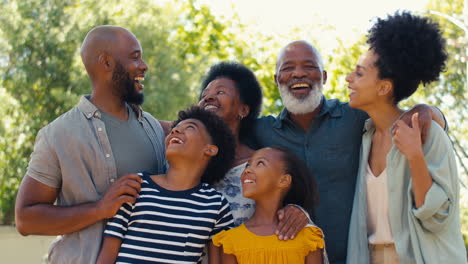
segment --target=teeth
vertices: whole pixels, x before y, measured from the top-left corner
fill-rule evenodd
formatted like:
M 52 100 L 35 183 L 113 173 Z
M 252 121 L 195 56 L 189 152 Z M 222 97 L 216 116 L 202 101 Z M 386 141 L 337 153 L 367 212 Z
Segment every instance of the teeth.
M 297 88 L 308 88 L 309 86 L 308 84 L 302 83 L 298 83 L 300 84 L 295 84 L 290 87 L 294 89 Z
M 172 139 L 168 142 L 171 143 L 181 144 L 184 142 L 180 139 L 178 138 L 173 137 L 175 138 L 170 138 Z
M 247 179 L 246 180 L 245 179 L 243 183 L 255 183 L 253 180 Z
M 219 107 L 212 105 L 207 105 L 206 107 L 205 105 L 205 110 L 216 109 Z
M 133 80 L 139 81 L 143 81 L 146 79 L 144 77 L 140 76 L 139 77 L 135 77 L 135 79 Z

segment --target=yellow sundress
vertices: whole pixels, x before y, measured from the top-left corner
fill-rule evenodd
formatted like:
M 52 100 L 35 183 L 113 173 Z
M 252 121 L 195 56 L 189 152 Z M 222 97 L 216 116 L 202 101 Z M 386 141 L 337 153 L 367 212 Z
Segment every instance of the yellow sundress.
M 324 248 L 323 232 L 317 227 L 313 226 L 307 226 L 301 230 L 293 240 L 282 241 L 278 239 L 276 235 L 264 236 L 260 236 L 253 233 L 246 228 L 245 223 L 238 227 L 225 231 L 220 232 L 212 238 L 214 245 L 219 246 L 223 246 L 224 253 L 235 255 L 239 264 L 249 264 L 253 263 L 258 264 L 273 264 L 296 263 L 304 263 L 307 255 L 312 251 Z

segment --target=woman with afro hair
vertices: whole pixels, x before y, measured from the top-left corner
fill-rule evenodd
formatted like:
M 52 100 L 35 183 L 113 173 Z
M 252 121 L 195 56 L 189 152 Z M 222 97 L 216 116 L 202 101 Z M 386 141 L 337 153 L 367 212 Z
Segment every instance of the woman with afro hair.
M 350 106 L 367 112 L 370 117 L 366 122 L 363 135 L 359 169 L 349 234 L 347 262 L 360 264 L 375 263 L 466 263 L 466 253 L 460 229 L 459 212 L 459 187 L 457 169 L 451 142 L 442 128 L 433 121 L 427 139 L 422 144 L 418 122 L 418 114 L 412 115 L 412 127 L 397 119 L 404 111 L 397 106 L 399 102 L 413 94 L 420 84 L 425 85 L 437 80 L 439 75 L 444 69 L 447 56 L 445 49 L 445 43 L 438 26 L 429 19 L 413 15 L 408 12 L 398 12 L 383 19 L 378 19 L 369 32 L 368 39 L 369 49 L 359 60 L 354 71 L 347 76 L 350 92 Z

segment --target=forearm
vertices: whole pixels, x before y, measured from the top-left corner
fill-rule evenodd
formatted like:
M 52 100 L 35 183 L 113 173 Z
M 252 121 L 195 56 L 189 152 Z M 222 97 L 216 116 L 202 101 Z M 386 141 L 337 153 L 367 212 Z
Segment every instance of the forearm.
M 420 207 L 424 204 L 426 195 L 428 191 L 431 187 L 433 182 L 432 178 L 429 173 L 426 161 L 425 160 L 424 155 L 421 150 L 421 152 L 419 155 L 415 155 L 408 159 L 410 169 L 412 178 L 412 185 L 416 209 Z
M 118 254 L 122 242 L 123 241 L 115 237 L 105 236 L 104 237 L 101 249 L 96 262 L 98 264 L 112 264 L 116 261 Z
M 220 264 L 221 262 L 221 257 L 222 251 L 220 247 L 218 247 L 214 246 L 213 242 L 211 240 L 208 245 L 208 259 L 209 259 L 208 263 L 213 264 Z
M 37 204 L 25 206 L 17 210 L 16 217 L 16 223 L 18 231 L 23 235 L 58 235 L 70 233 L 78 231 L 99 221 L 105 218 L 97 211 L 96 202 L 67 207 L 58 206 L 47 204 Z
M 312 264 L 323 263 L 322 258 L 322 250 L 320 249 L 318 249 L 314 251 L 309 253 L 306 257 L 305 260 L 305 264 Z

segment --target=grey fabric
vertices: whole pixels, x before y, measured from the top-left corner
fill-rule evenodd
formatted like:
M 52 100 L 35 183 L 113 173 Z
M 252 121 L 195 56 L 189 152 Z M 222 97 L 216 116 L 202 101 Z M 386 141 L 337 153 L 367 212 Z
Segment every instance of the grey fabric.
M 129 115 L 127 121 L 120 120 L 102 111 L 102 120 L 106 128 L 106 133 L 110 143 L 116 165 L 117 175 L 120 176 L 130 173 L 134 173 L 142 171 L 146 171 L 155 174 L 158 169 L 158 161 L 154 158 L 156 154 L 149 137 L 137 119 L 134 112 L 128 105 L 128 111 Z
M 309 212 L 312 219 L 324 232 L 326 245 L 329 257 L 330 263 L 344 263 L 346 260 L 348 231 L 359 162 L 359 155 L 363 126 L 368 114 L 358 110 L 350 108 L 348 104 L 335 99 L 328 100 L 324 97 L 321 110 L 315 117 L 309 130 L 305 131 L 290 118 L 285 108 L 278 117 L 268 116 L 258 119 L 255 127 L 257 143 L 256 147 L 279 146 L 291 150 L 304 160 L 318 184 L 319 198 L 319 204 L 313 212 Z
M 62 115 L 39 131 L 26 175 L 52 187 L 60 189 L 56 203 L 60 206 L 70 206 L 99 200 L 108 188 L 118 177 L 114 156 L 106 131 L 106 127 L 101 118 L 101 111 L 88 100 L 89 96 L 83 96 L 78 105 Z M 49 262 L 54 263 L 94 263 L 98 253 L 102 237 L 104 222 L 102 221 L 76 232 L 60 236 L 52 245 L 49 250 Z M 149 138 L 155 154 L 151 160 L 156 162 L 156 173 L 165 173 L 164 133 L 158 121 L 152 116 L 138 108 L 132 107 L 137 112 L 137 119 Z M 128 158 L 133 158 L 130 154 Z

